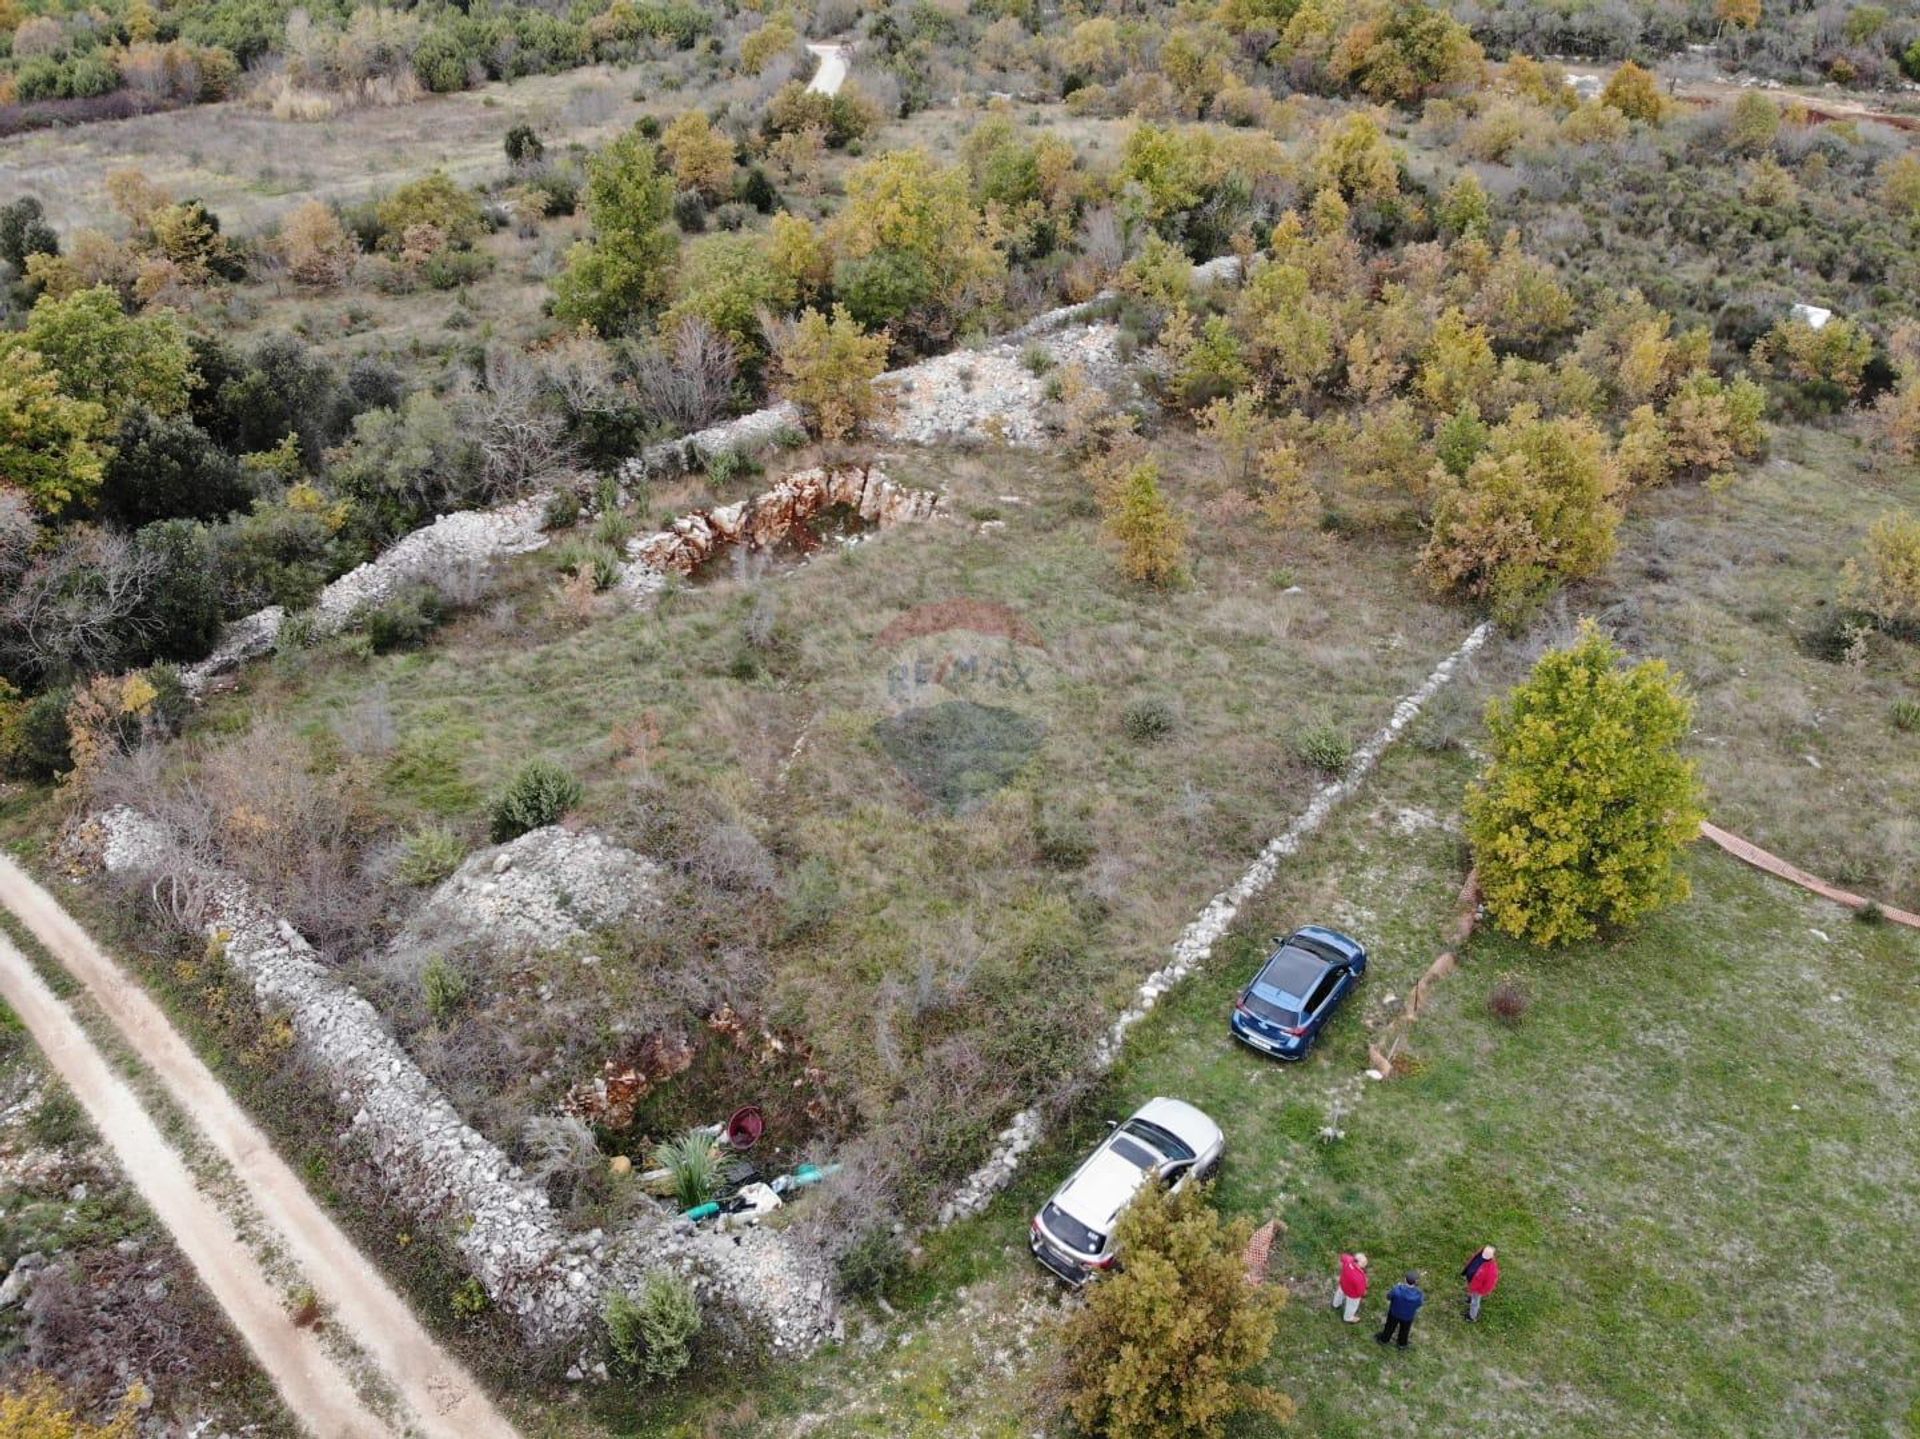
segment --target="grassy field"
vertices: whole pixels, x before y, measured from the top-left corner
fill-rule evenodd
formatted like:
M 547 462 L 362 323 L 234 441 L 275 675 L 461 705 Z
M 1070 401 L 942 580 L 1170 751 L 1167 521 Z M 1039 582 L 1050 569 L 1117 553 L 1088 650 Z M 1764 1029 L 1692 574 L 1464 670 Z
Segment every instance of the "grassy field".
M 935 1237 L 879 1337 L 885 1360 L 831 1354 L 737 1409 L 738 1394 L 698 1396 L 646 1431 L 748 1434 L 768 1425 L 827 1435 L 1026 1433 L 1058 1294 L 1024 1252 L 1026 1219 L 1111 1117 L 1158 1093 L 1190 1098 L 1225 1121 L 1231 1147 L 1216 1197 L 1228 1211 L 1287 1224 L 1271 1270 L 1293 1295 L 1265 1378 L 1300 1403 L 1299 1433 L 1767 1435 L 1915 1433 L 1920 1389 L 1903 1357 L 1915 1348 L 1917 1286 L 1904 1248 L 1914 1226 L 1920 935 L 1859 920 L 1702 847 L 1687 860 L 1694 896 L 1631 934 L 1542 957 L 1483 931 L 1412 1036 L 1410 1075 L 1385 1084 L 1366 1081 L 1367 1045 L 1440 946 L 1467 863 L 1457 824 L 1460 792 L 1476 768 L 1477 711 L 1559 627 L 1491 650 L 1235 930 L 1210 964 L 1134 1031 L 1121 1065 L 1072 1131 L 1054 1137 L 986 1217 Z M 1802 645 L 1868 519 L 1912 482 L 1874 482 L 1842 438 L 1797 430 L 1783 435 L 1776 460 L 1723 499 L 1681 490 L 1654 496 L 1632 522 L 1608 592 L 1581 597 L 1624 629 L 1640 652 L 1665 654 L 1693 680 L 1702 713 L 1696 745 L 1715 816 L 1819 867 L 1860 855 L 1915 780 L 1911 740 L 1886 720 L 1890 701 L 1913 685 L 1914 652 L 1885 644 L 1851 668 L 1811 657 Z M 1373 947 L 1370 980 L 1308 1063 L 1283 1069 L 1230 1043 L 1223 1016 L 1270 935 L 1311 919 L 1353 929 Z M 1325 1310 L 1336 1253 L 1358 1247 L 1373 1255 L 1378 1287 L 1365 1312 L 1377 1327 L 1383 1290 L 1402 1268 L 1420 1268 L 1431 1299 L 1409 1353 L 1385 1352 Z M 1476 1329 L 1461 1319 L 1459 1264 L 1481 1242 L 1500 1245 L 1505 1279 Z M 1816 711 L 1824 755 L 1857 757 L 1842 776 L 1806 764 L 1779 714 Z M 1530 1000 L 1517 1025 L 1492 1017 L 1488 992 L 1505 979 Z
M 1414 1034 L 1414 1073 L 1383 1085 L 1363 1079 L 1367 1037 L 1437 948 L 1461 870 L 1457 839 L 1437 820 L 1471 769 L 1463 755 L 1407 748 L 1386 761 L 1377 791 L 1316 843 L 1206 969 L 1141 1027 L 1086 1123 L 1051 1146 L 987 1217 L 938 1238 L 879 1366 L 834 1355 L 729 1420 L 720 1404 L 702 1420 L 728 1436 L 805 1419 L 808 1432 L 834 1435 L 1022 1432 L 1057 1296 L 1023 1251 L 1026 1218 L 1100 1126 L 1153 1094 L 1179 1094 L 1225 1120 L 1231 1147 L 1216 1197 L 1227 1210 L 1288 1225 L 1271 1270 L 1292 1295 L 1265 1379 L 1300 1403 L 1297 1434 L 1699 1435 L 1906 1434 L 1920 1414 L 1913 1372 L 1915 1282 L 1904 1250 L 1915 1221 L 1914 1083 L 1920 1043 L 1916 936 L 1859 922 L 1706 850 L 1691 859 L 1694 898 L 1627 938 L 1540 958 L 1489 935 L 1476 941 Z M 1368 986 L 1308 1063 L 1283 1069 L 1231 1043 L 1223 1015 L 1268 932 L 1310 919 L 1357 926 L 1376 947 Z M 1325 1309 L 1336 1253 L 1358 1247 L 1373 1256 L 1378 1284 L 1362 1315 L 1377 1326 L 1385 1284 L 1406 1266 L 1422 1270 L 1430 1298 L 1409 1352 L 1383 1351 Z M 1501 1246 L 1504 1280 L 1477 1328 L 1462 1321 L 1458 1265 L 1482 1241 Z M 1487 991 L 1501 977 L 1519 984 L 1532 1002 L 1515 1026 L 1490 1016 Z M 1279 1433 L 1250 1420 L 1235 1435 Z
M 198 731 L 212 742 L 252 726 L 288 725 L 323 755 L 378 729 L 371 793 L 394 830 L 439 821 L 480 842 L 485 797 L 534 754 L 562 760 L 588 785 L 579 817 L 696 873 L 721 867 L 720 888 L 762 884 L 740 866 L 770 865 L 786 893 L 803 864 L 832 888 L 821 923 L 773 937 L 765 991 L 737 994 L 813 1042 L 833 1079 L 867 1111 L 882 1109 L 922 1017 L 984 973 L 1025 1007 L 1046 1006 L 1045 974 L 1023 970 L 1057 940 L 1097 960 L 1078 1001 L 1096 1021 L 1157 959 L 1196 895 L 1221 887 L 1319 779 L 1297 744 L 1315 726 L 1359 740 L 1464 632 L 1464 617 L 1424 601 L 1393 545 L 1318 540 L 1286 552 L 1250 523 L 1202 529 L 1191 585 L 1166 597 L 1140 593 L 1116 578 L 1078 481 L 1037 456 L 913 453 L 888 463 L 896 480 L 948 487 L 956 517 L 832 551 L 781 577 L 722 574 L 668 596 L 655 611 L 574 623 L 553 605 L 550 558 L 530 556 L 501 597 L 415 653 L 372 658 L 323 649 L 262 670 L 206 710 Z M 503 990 L 495 1022 L 532 1025 L 578 1068 L 607 1040 L 600 1027 L 658 978 L 637 950 L 569 981 L 547 1010 L 528 1014 Z M 1198 456 L 1187 456 L 1181 498 L 1201 511 L 1224 489 Z M 1126 716 L 1146 705 L 1166 732 L 1138 736 Z M 943 605 L 959 598 L 977 608 L 955 621 Z

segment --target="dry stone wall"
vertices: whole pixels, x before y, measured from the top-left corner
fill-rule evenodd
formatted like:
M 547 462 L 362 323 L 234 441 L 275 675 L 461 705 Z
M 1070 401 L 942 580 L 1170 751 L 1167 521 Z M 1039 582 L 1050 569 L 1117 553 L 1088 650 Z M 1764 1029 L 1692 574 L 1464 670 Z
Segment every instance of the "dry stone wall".
M 570 1233 L 544 1194 L 500 1149 L 472 1129 L 387 1030 L 376 1011 L 236 876 L 201 865 L 187 878 L 207 900 L 204 926 L 261 1003 L 286 1015 L 298 1039 L 335 1087 L 341 1108 L 353 1115 L 342 1143 L 360 1148 L 396 1208 L 445 1232 L 492 1299 L 535 1344 L 567 1343 L 587 1335 L 610 1289 L 636 1290 L 650 1271 L 667 1268 L 688 1276 L 718 1327 L 781 1353 L 805 1352 L 826 1337 L 833 1323 L 832 1290 L 820 1262 L 773 1231 L 755 1228 L 723 1233 L 656 1211 L 616 1233 Z M 606 854 L 613 846 L 550 828 L 474 858 L 474 868 L 442 892 L 449 902 L 474 888 L 503 854 L 524 872 L 554 874 L 591 847 L 598 873 L 646 876 L 651 866 L 638 856 Z M 109 872 L 137 876 L 155 871 L 171 848 L 171 837 L 152 819 L 124 806 L 94 817 L 100 861 Z

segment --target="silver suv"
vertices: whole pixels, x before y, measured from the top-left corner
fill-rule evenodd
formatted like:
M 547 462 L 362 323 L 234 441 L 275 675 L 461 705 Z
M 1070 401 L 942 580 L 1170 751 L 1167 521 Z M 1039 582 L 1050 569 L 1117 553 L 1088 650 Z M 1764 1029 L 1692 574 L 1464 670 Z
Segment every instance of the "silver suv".
M 1218 1126 L 1198 1108 L 1176 1099 L 1154 1098 L 1116 1127 L 1086 1161 L 1059 1187 L 1031 1223 L 1030 1246 L 1034 1255 L 1060 1278 L 1077 1287 L 1115 1264 L 1113 1230 L 1121 1212 L 1150 1179 L 1176 1189 L 1195 1177 L 1206 1179 L 1218 1168 L 1224 1149 L 1224 1136 Z

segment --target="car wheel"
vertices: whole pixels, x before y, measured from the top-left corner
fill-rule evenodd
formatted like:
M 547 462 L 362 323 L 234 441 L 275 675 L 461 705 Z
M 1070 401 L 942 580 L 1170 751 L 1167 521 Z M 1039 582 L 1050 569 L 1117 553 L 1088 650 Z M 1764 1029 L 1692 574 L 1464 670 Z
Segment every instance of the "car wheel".
M 1219 1172 L 1224 1157 L 1217 1155 L 1197 1172 L 1197 1178 L 1203 1182 L 1211 1181 Z

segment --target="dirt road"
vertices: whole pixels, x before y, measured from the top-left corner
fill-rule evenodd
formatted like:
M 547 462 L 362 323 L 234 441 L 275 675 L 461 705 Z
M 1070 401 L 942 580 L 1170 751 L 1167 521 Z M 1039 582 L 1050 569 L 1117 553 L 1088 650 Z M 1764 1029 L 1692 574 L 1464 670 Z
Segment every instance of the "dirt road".
M 843 45 L 811 43 L 805 47 L 820 60 L 819 66 L 807 90 L 832 96 L 837 94 L 847 76 L 849 47 Z
M 518 1439 L 517 1433 L 464 1368 L 427 1333 L 404 1302 L 326 1214 L 155 1004 L 43 889 L 10 860 L 0 856 L 0 900 L 86 989 L 116 1030 L 229 1167 L 280 1250 L 408 1412 L 393 1422 L 376 1417 L 361 1399 L 343 1365 L 322 1348 L 311 1332 L 296 1328 L 246 1243 L 198 1185 L 137 1100 L 15 946 L 0 936 L 0 993 L 17 1012 L 90 1115 L 147 1202 L 172 1234 L 294 1412 L 321 1439 L 382 1439 L 399 1433 L 429 1439 Z

